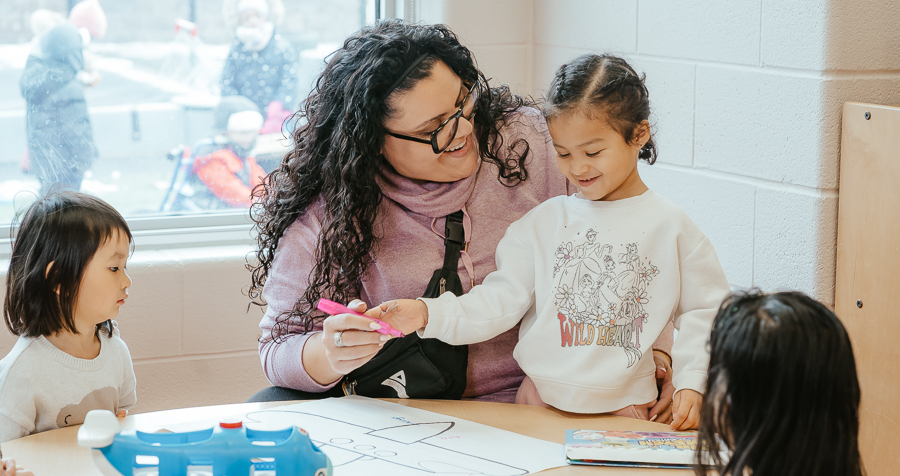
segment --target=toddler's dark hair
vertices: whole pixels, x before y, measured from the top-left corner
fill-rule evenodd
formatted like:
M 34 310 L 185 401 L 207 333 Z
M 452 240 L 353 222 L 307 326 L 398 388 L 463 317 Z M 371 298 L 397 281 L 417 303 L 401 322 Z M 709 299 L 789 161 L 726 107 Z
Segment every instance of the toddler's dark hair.
M 576 113 L 595 119 L 603 119 L 630 144 L 634 143 L 637 128 L 644 121 L 648 121 L 650 116 L 649 93 L 644 83 L 645 75 L 638 75 L 632 67 L 622 58 L 608 54 L 585 54 L 559 67 L 549 87 L 542 112 L 548 121 L 560 116 Z M 657 157 L 657 149 L 652 134 L 639 153 L 639 157 L 652 165 Z
M 12 238 L 12 252 L 6 280 L 6 292 L 3 309 L 6 326 L 14 334 L 28 337 L 47 336 L 63 330 L 78 334 L 74 320 L 75 307 L 85 270 L 98 248 L 117 233 L 124 233 L 132 243 L 132 235 L 125 220 L 114 208 L 99 198 L 73 191 L 52 191 L 31 205 L 22 216 L 18 231 Z M 109 326 L 108 320 L 97 327 Z
M 729 297 L 721 306 L 713 324 L 710 343 L 710 366 L 699 431 L 699 447 L 708 451 L 713 468 L 722 476 L 764 475 L 859 476 L 863 472 L 858 446 L 860 391 L 851 343 L 845 329 L 834 313 L 825 306 L 800 292 L 763 293 L 752 291 Z M 702 463 L 695 472 L 704 476 L 711 467 Z

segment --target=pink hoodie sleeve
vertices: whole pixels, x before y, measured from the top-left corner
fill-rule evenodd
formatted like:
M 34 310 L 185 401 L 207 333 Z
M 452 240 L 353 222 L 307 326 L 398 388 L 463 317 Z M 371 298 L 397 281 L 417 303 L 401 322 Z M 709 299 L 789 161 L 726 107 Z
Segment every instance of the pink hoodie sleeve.
M 311 392 L 322 392 L 333 387 L 338 381 L 322 386 L 311 378 L 302 363 L 302 354 L 304 346 L 309 338 L 317 338 L 321 329 L 320 325 L 311 333 L 290 332 L 277 341 L 270 339 L 278 316 L 291 310 L 294 304 L 303 294 L 309 282 L 309 277 L 315 265 L 315 255 L 318 236 L 321 228 L 319 222 L 314 213 L 307 213 L 288 228 L 279 243 L 263 292 L 263 296 L 267 304 L 267 309 L 259 325 L 262 330 L 262 338 L 259 345 L 259 350 L 262 367 L 267 378 L 273 385 Z M 310 207 L 310 212 L 317 208 L 317 204 Z

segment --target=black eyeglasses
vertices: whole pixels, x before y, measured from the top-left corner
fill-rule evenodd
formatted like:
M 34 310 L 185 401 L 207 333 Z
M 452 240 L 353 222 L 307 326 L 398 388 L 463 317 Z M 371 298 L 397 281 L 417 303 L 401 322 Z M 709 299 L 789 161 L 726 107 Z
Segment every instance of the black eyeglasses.
M 477 82 L 468 88 L 466 95 L 462 100 L 462 104 L 458 110 L 439 125 L 435 130 L 430 133 L 430 139 L 419 138 L 386 131 L 387 134 L 400 139 L 427 144 L 430 144 L 434 153 L 439 154 L 446 150 L 455 139 L 460 117 L 464 117 L 467 120 L 471 120 L 474 114 L 478 96 Z

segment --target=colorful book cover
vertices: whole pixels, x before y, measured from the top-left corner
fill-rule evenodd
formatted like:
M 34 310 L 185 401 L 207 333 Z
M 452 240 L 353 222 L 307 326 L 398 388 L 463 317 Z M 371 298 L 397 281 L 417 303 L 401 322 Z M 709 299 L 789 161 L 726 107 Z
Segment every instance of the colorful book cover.
M 651 432 L 629 431 L 573 430 L 567 430 L 565 450 L 568 464 L 651 467 L 678 467 L 687 468 L 694 464 L 697 445 L 697 432 Z

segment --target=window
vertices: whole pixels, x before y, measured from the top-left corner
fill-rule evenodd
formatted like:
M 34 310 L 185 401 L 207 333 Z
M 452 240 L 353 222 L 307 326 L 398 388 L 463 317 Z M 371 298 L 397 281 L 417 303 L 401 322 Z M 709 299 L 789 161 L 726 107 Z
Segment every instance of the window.
M 152 243 L 173 243 L 162 236 L 206 231 L 205 240 L 218 229 L 234 240 L 236 229 L 249 240 L 248 190 L 290 150 L 290 121 L 284 121 L 308 93 L 325 59 L 351 33 L 378 17 L 408 12 L 407 2 L 368 0 L 225 0 L 218 2 L 179 0 L 148 2 L 141 0 L 24 0 L 4 9 L 0 20 L 0 139 L 0 227 L 6 230 L 16 212 L 23 209 L 53 183 L 95 195 L 111 203 L 135 228 L 136 235 L 155 236 Z

